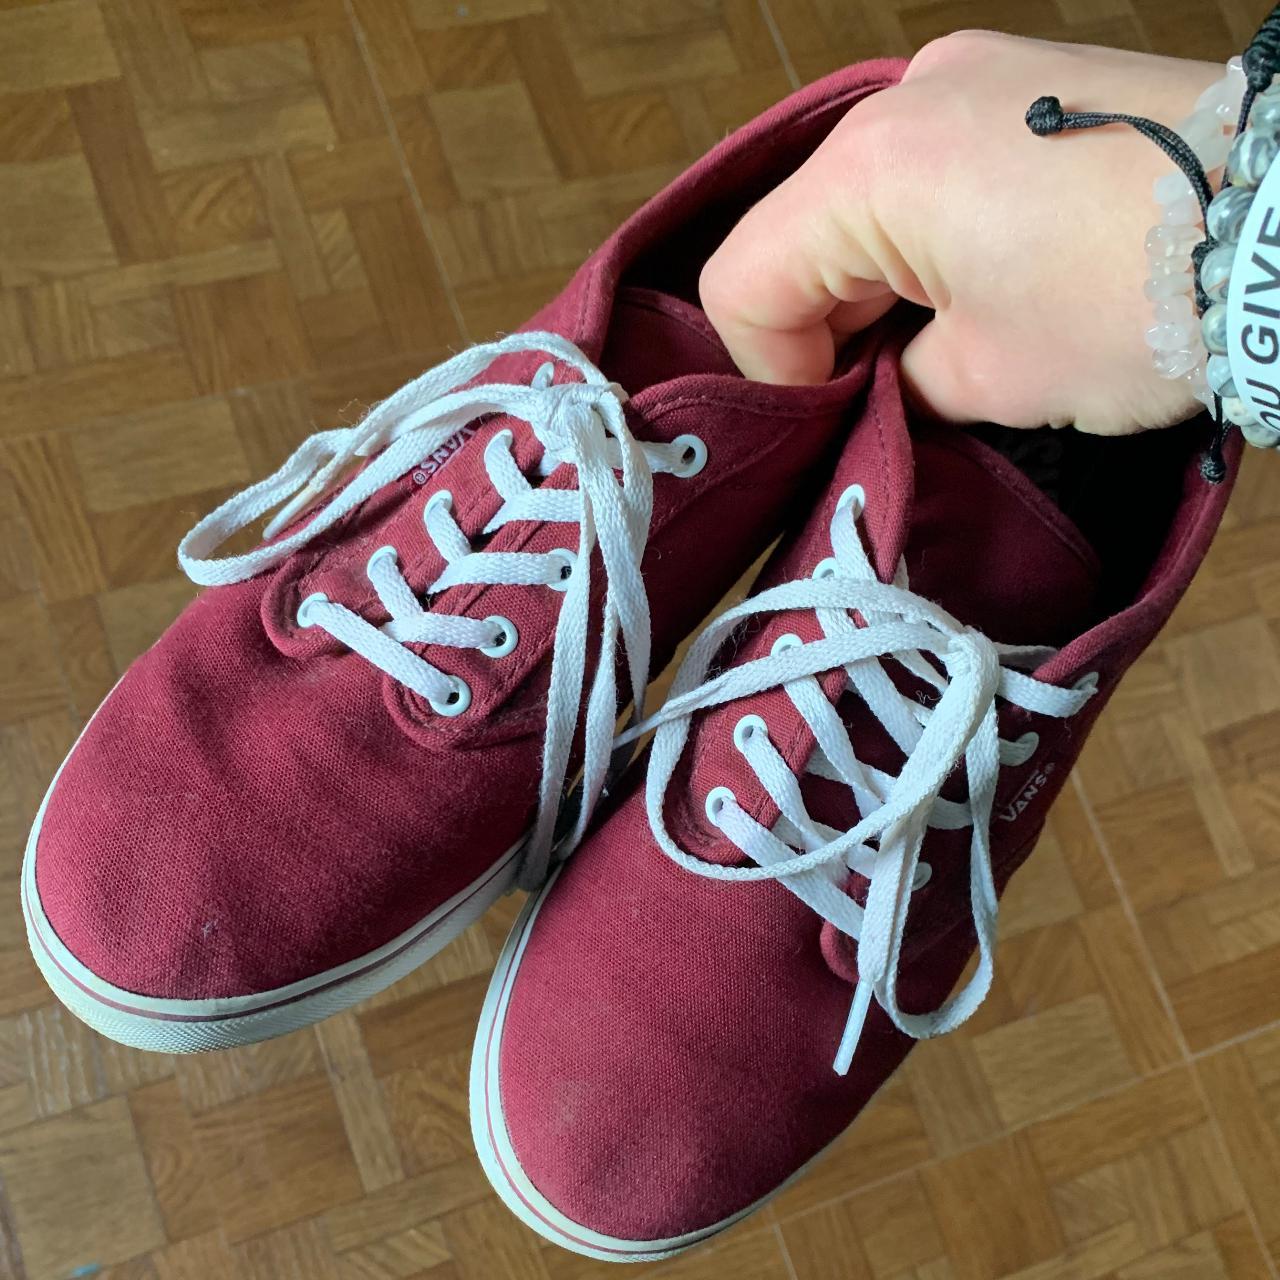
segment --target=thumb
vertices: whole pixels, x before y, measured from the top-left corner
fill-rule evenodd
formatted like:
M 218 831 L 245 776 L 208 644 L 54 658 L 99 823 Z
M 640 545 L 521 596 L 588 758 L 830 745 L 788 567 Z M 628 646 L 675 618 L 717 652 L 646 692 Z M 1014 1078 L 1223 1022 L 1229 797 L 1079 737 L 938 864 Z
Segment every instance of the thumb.
M 965 336 L 963 320 L 953 311 L 938 312 L 908 343 L 901 357 L 901 375 L 914 400 L 933 415 L 957 423 L 993 420 L 1005 421 L 1010 405 L 994 403 L 999 399 L 1008 400 L 1011 393 L 1008 377 L 995 385 L 986 377 L 978 343 Z
M 831 376 L 840 339 L 878 320 L 896 299 L 880 261 L 897 256 L 876 228 L 867 199 L 875 166 L 868 163 L 867 138 L 861 138 L 857 105 L 807 161 L 749 211 L 704 266 L 699 285 L 703 307 L 741 371 L 751 379 L 782 384 L 818 384 Z

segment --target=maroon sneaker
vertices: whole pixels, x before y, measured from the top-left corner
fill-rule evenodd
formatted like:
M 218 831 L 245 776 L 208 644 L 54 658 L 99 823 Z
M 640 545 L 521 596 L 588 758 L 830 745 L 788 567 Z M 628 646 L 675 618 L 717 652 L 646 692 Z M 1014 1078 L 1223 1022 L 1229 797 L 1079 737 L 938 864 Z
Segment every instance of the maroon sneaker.
M 1229 494 L 1199 477 L 1205 422 L 1119 441 L 1070 434 L 906 425 L 893 350 L 880 358 L 865 418 L 849 438 L 826 496 L 767 566 L 756 595 L 714 622 L 689 650 L 658 722 L 646 772 L 621 789 L 574 859 L 529 901 L 501 956 L 484 1008 L 472 1059 L 472 1134 L 491 1182 L 513 1211 L 537 1232 L 568 1249 L 606 1260 L 649 1260 L 680 1251 L 739 1220 L 777 1192 L 847 1128 L 917 1040 L 958 1026 L 989 987 L 999 892 L 1028 854 L 1097 714 L 1122 675 L 1159 630 L 1205 554 Z M 969 981 L 951 994 L 976 945 L 981 957 Z
M 31 948 L 55 995 L 104 1035 L 141 1047 L 178 1052 L 247 1043 L 306 1025 L 387 986 L 453 938 L 518 878 L 544 880 L 567 780 L 580 776 L 560 852 L 574 845 L 603 786 L 619 709 L 777 534 L 802 482 L 831 460 L 852 402 L 869 383 L 869 353 L 824 388 L 769 389 L 742 380 L 694 302 L 701 263 L 741 214 L 803 160 L 855 100 L 898 79 L 901 62 L 861 66 L 798 95 L 726 141 L 631 218 L 523 333 L 463 353 L 399 391 L 354 428 L 313 435 L 275 475 L 231 499 L 187 535 L 179 559 L 206 591 L 123 677 L 64 762 L 36 819 L 24 860 L 22 895 Z M 258 550 L 212 559 L 226 537 L 278 509 Z

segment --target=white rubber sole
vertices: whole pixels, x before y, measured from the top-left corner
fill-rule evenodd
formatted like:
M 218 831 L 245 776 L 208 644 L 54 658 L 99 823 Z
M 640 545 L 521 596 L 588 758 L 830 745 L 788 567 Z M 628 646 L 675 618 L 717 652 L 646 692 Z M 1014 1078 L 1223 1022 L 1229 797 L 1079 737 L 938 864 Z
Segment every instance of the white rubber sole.
M 499 1084 L 499 1061 L 502 1031 L 516 972 L 540 907 L 559 874 L 558 870 L 541 890 L 530 897 L 504 945 L 484 1001 L 472 1055 L 469 1088 L 469 1105 L 473 1143 L 490 1184 L 515 1216 L 546 1239 L 570 1251 L 599 1260 L 615 1262 L 645 1262 L 669 1258 L 707 1240 L 751 1215 L 797 1180 L 831 1148 L 826 1147 L 772 1191 L 736 1213 L 716 1223 L 676 1237 L 639 1240 L 604 1235 L 570 1219 L 541 1194 L 519 1164 L 505 1124 Z
M 429 959 L 479 918 L 513 884 L 525 841 L 521 839 L 481 876 L 390 942 L 352 961 L 287 986 L 254 995 L 198 1000 L 176 1000 L 147 997 L 114 986 L 89 970 L 64 946 L 44 913 L 35 881 L 36 849 L 48 800 L 58 779 L 56 774 L 35 819 L 25 850 L 21 879 L 21 898 L 30 949 L 40 971 L 57 998 L 82 1021 L 104 1036 L 131 1047 L 162 1052 L 185 1053 L 244 1045 L 288 1033 L 332 1015 L 383 990 Z

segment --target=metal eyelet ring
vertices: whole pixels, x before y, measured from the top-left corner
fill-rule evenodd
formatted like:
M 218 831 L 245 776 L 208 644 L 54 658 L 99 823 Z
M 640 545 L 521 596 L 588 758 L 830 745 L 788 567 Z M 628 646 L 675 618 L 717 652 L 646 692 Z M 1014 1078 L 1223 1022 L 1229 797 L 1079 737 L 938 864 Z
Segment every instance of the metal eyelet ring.
M 795 648 L 800 647 L 803 643 L 799 637 L 791 633 L 785 633 L 777 638 L 773 644 L 771 650 L 771 654 L 777 654 L 784 651 Z
M 854 484 L 845 489 L 838 501 L 837 510 L 852 505 L 856 508 L 853 513 L 855 520 L 866 509 L 866 498 L 865 491 L 860 484 Z
M 437 506 L 444 505 L 452 509 L 453 498 L 450 490 L 438 490 L 430 496 L 424 505 L 422 517 L 426 526 L 428 514 Z
M 296 612 L 296 623 L 301 628 L 308 628 L 317 624 L 313 621 L 307 621 L 307 615 L 310 606 L 316 603 L 328 603 L 328 596 L 322 592 L 314 592 L 301 601 Z
M 823 580 L 837 577 L 839 570 L 839 565 L 835 557 L 827 557 L 818 563 L 814 568 L 811 575 L 813 579 Z
M 733 741 L 739 751 L 745 753 L 746 743 L 758 733 L 763 733 L 767 736 L 768 730 L 766 722 L 758 715 L 750 714 L 742 717 L 737 723 L 733 732 Z
M 549 558 L 561 560 L 563 566 L 558 579 L 550 581 L 546 584 L 556 591 L 566 591 L 568 587 L 577 563 L 576 553 L 567 548 L 558 548 L 548 553 Z
M 932 866 L 928 863 L 920 860 L 917 864 L 913 877 L 912 889 L 913 893 L 918 891 L 928 884 L 932 876 Z
M 1040 740 L 1038 734 L 1033 731 L 1028 731 L 1022 735 L 1012 744 L 1019 749 L 1019 757 L 1017 763 L 1021 764 L 1029 761 L 1038 748 Z
M 428 698 L 428 702 L 434 712 L 444 717 L 453 717 L 464 713 L 470 706 L 472 696 L 470 686 L 459 677 L 450 675 L 451 691 L 442 702 Z
M 718 826 L 720 815 L 726 803 L 731 800 L 736 801 L 735 795 L 729 788 L 721 786 L 712 789 L 707 795 L 705 805 L 706 814 L 712 825 Z
M 1099 683 L 1099 674 L 1095 670 L 1087 673 L 1075 682 L 1073 687 L 1075 691 L 1093 693 L 1097 691 Z
M 708 452 L 706 445 L 697 435 L 684 434 L 672 439 L 672 446 L 682 448 L 678 469 L 673 469 L 672 474 L 680 478 L 692 478 L 702 471 L 707 462 Z
M 519 634 L 515 624 L 502 615 L 491 615 L 484 620 L 494 625 L 499 637 L 495 644 L 479 648 L 479 652 L 490 658 L 501 658 L 513 652 L 518 644 Z
M 389 544 L 387 544 L 378 548 L 369 558 L 366 565 L 366 575 L 371 577 L 371 572 L 375 563 L 379 560 L 388 556 L 394 561 L 398 561 L 398 553 L 395 547 Z

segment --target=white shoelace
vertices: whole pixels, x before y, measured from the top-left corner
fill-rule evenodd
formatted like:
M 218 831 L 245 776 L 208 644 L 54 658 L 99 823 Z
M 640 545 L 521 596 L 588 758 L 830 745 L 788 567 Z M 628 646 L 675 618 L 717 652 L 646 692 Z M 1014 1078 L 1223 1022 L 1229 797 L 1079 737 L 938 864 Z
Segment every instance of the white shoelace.
M 647 777 L 647 810 L 654 837 L 670 859 L 695 874 L 726 881 L 777 880 L 857 944 L 858 983 L 834 1065 L 842 1075 L 849 1069 L 873 996 L 900 1030 L 921 1040 L 958 1027 L 981 1003 L 991 986 L 998 904 L 991 863 L 990 826 L 1000 764 L 1024 764 L 1037 747 L 1034 733 L 1010 743 L 998 737 L 996 698 L 1045 716 L 1074 715 L 1095 691 L 1096 676 L 1070 688 L 1048 685 L 1015 668 L 1034 667 L 1052 653 L 1050 649 L 999 645 L 908 590 L 903 564 L 892 585 L 880 583 L 855 528 L 865 497 L 858 485 L 844 493 L 830 527 L 834 555 L 816 567 L 813 578 L 773 587 L 718 617 L 691 646 L 662 709 L 621 736 L 627 742 L 656 727 Z M 849 786 L 864 817 L 845 833 L 814 820 L 806 810 L 798 781 L 769 738 L 768 727 L 759 716 L 746 715 L 733 731 L 735 744 L 782 814 L 771 831 L 746 814 L 728 788 L 716 788 L 707 796 L 707 816 L 756 866 L 718 865 L 694 857 L 676 845 L 664 823 L 664 796 L 689 735 L 692 713 L 781 686 L 812 730 L 818 746 L 805 770 Z M 913 1014 L 898 1007 L 897 977 L 911 894 L 926 881 L 930 869 L 919 857 L 930 826 L 950 830 L 970 827 L 970 900 L 981 960 L 970 981 L 932 1013 Z M 814 609 L 825 638 L 805 644 L 794 636 L 782 636 L 770 654 L 706 679 L 711 662 L 733 628 L 750 615 L 793 609 Z M 906 757 L 897 777 L 859 762 L 845 726 L 815 677 L 837 667 Z M 934 706 L 925 706 L 896 689 L 881 661 L 891 657 L 939 693 Z M 944 780 L 963 759 L 969 799 L 960 804 L 940 797 Z M 844 891 L 849 870 L 869 879 L 865 909 Z M 867 625 L 855 625 L 852 610 L 858 610 Z
M 469 349 L 404 386 L 354 427 L 320 432 L 307 439 L 273 475 L 228 499 L 189 531 L 178 548 L 181 567 L 199 585 L 222 585 L 247 579 L 279 563 L 448 441 L 462 427 L 485 414 L 503 413 L 529 422 L 545 451 L 539 471 L 546 476 L 561 462 L 577 468 L 577 490 L 534 487 L 512 459 L 510 431 L 499 432 L 487 443 L 483 464 L 503 504 L 483 531 L 487 536 L 515 520 L 579 524 L 578 547 L 544 554 L 474 550 L 453 517 L 448 492 L 437 492 L 424 508 L 424 530 L 447 563 L 427 594 L 464 584 L 526 585 L 565 592 L 554 639 L 538 811 L 520 876 L 529 888 L 546 878 L 577 723 L 586 697 L 580 807 L 563 851 L 578 844 L 606 779 L 617 712 L 615 657 L 619 635 L 625 650 L 637 716 L 641 715 L 650 657 L 650 614 L 640 567 L 652 514 L 652 474 L 696 475 L 706 460 L 705 446 L 693 435 L 665 444 L 638 443 L 630 434 L 623 409 L 626 396 L 572 343 L 553 333 L 532 331 Z M 470 688 L 406 646 L 427 644 L 477 650 L 496 659 L 512 651 L 519 639 L 510 620 L 439 614 L 424 606 L 406 582 L 390 546 L 373 553 L 367 574 L 391 621 L 378 628 L 345 606 L 313 593 L 299 607 L 299 625 L 318 627 L 424 698 L 440 715 L 459 715 L 470 705 Z M 334 486 L 354 459 L 377 455 L 290 535 L 243 554 L 209 558 L 229 537 L 279 507 L 263 534 L 270 538 Z M 514 352 L 544 352 L 578 371 L 584 381 L 552 384 L 553 365 L 543 364 L 531 385 L 494 383 L 465 386 L 501 356 Z M 598 544 L 606 579 L 599 657 L 587 692 L 591 559 Z

